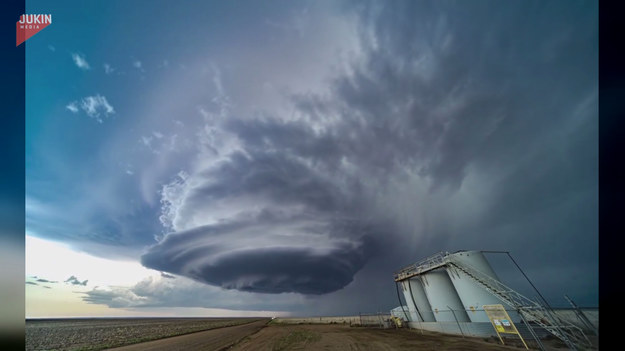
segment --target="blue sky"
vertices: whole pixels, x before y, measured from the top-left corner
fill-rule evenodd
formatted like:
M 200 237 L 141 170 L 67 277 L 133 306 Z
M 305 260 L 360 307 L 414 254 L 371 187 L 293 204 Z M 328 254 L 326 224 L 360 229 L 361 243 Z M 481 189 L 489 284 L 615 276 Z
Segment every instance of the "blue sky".
M 597 4 L 590 2 L 350 2 L 117 2 L 95 3 L 28 1 L 26 13 L 52 13 L 54 23 L 26 42 L 26 178 L 27 280 L 57 280 L 43 296 L 41 284 L 27 284 L 27 310 L 32 316 L 90 314 L 183 314 L 259 312 L 343 314 L 388 309 L 397 305 L 391 272 L 436 252 L 475 249 L 511 251 L 551 302 L 563 305 L 565 292 L 581 305 L 596 305 L 598 285 L 598 136 L 598 31 Z M 75 296 L 74 312 L 46 311 L 41 300 L 55 292 Z M 62 250 L 74 252 L 94 271 L 71 272 L 70 265 L 53 265 Z M 96 267 L 125 263 L 133 273 L 120 283 Z M 499 275 L 519 289 L 525 289 L 518 275 L 502 262 Z M 89 283 L 75 287 L 71 275 Z

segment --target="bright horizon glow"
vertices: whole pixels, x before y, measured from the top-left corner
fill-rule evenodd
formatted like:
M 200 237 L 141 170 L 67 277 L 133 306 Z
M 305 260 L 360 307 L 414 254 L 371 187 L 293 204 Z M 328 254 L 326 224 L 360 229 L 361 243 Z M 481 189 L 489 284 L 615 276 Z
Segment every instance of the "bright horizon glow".
M 90 304 L 82 300 L 82 294 L 95 288 L 120 287 L 129 287 L 146 278 L 160 279 L 160 272 L 145 268 L 139 262 L 110 260 L 75 251 L 66 245 L 26 235 L 25 244 L 25 280 L 39 285 L 25 284 L 25 318 L 30 319 L 42 318 L 119 317 L 242 317 L 255 316 L 259 317 L 288 316 L 287 312 L 267 311 L 233 310 L 217 308 L 185 307 L 158 307 L 112 308 L 105 305 Z M 80 281 L 88 280 L 86 286 L 69 284 L 64 281 L 73 275 Z M 36 282 L 36 279 L 45 279 L 56 283 Z
M 118 261 L 109 260 L 74 251 L 66 245 L 26 235 L 25 244 L 25 279 L 32 282 L 38 278 L 57 282 L 47 283 L 36 282 L 40 285 L 26 284 L 25 299 L 25 318 L 68 317 L 125 316 L 149 316 L 154 315 L 153 311 L 130 311 L 122 309 L 114 309 L 104 305 L 88 304 L 82 300 L 80 292 L 87 292 L 95 287 L 114 286 L 129 286 L 149 276 L 156 276 L 160 274 L 141 266 L 138 262 Z M 73 285 L 64 282 L 73 275 L 80 281 L 87 280 L 87 286 Z
M 160 276 L 159 272 L 145 268 L 139 262 L 110 260 L 92 256 L 82 252 L 76 252 L 67 245 L 26 235 L 26 249 L 25 275 L 30 276 L 35 276 L 62 282 L 66 280 L 71 276 L 75 276 L 80 280 L 88 280 L 88 286 L 123 286 L 131 285 L 144 278 L 151 276 Z

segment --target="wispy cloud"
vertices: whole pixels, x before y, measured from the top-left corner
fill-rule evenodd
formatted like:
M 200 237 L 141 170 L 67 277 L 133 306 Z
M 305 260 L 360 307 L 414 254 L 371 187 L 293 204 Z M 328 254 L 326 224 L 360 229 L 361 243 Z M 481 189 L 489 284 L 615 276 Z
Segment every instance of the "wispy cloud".
M 105 74 L 109 75 L 116 71 L 116 69 L 109 64 L 107 63 L 106 62 L 103 66 L 104 68 Z
M 58 281 L 53 281 L 41 278 L 40 278 L 36 280 L 37 282 L 46 283 L 58 283 Z
M 192 307 L 223 308 L 241 310 L 264 310 L 283 311 L 288 310 L 292 311 L 300 309 L 304 306 L 303 297 L 295 294 L 287 294 L 275 295 L 228 291 L 217 287 L 207 286 L 183 277 L 176 279 L 162 279 L 168 277 L 151 277 L 147 278 L 130 287 L 108 287 L 101 289 L 97 288 L 84 292 L 76 292 L 81 295 L 84 302 L 91 304 L 100 304 L 115 308 L 175 307 Z
M 143 72 L 145 72 L 142 62 L 139 60 L 134 60 L 133 63 L 133 67 L 134 67 L 140 71 Z
M 66 109 L 67 109 L 73 113 L 77 113 L 79 110 L 76 102 L 72 102 L 67 105 L 66 104 Z
M 80 108 L 90 117 L 96 119 L 99 123 L 103 123 L 103 117 L 107 117 L 115 113 L 113 106 L 109 103 L 106 97 L 98 94 L 94 96 L 88 96 L 84 98 L 80 101 Z M 78 113 L 78 102 L 74 101 L 67 105 L 66 108 L 74 113 Z
M 89 280 L 79 281 L 78 278 L 72 275 L 71 277 L 70 277 L 66 280 L 64 282 L 69 284 L 76 285 L 86 286 L 88 281 Z
M 161 277 L 171 279 L 175 279 L 175 276 L 168 274 L 164 272 L 161 272 Z
M 153 138 L 154 137 L 148 136 L 141 136 L 140 142 L 144 145 L 149 148 L 151 146 L 151 142 Z
M 87 70 L 91 69 L 90 65 L 89 64 L 84 57 L 85 56 L 77 53 L 73 53 L 72 56 L 72 58 L 77 67 L 83 70 Z

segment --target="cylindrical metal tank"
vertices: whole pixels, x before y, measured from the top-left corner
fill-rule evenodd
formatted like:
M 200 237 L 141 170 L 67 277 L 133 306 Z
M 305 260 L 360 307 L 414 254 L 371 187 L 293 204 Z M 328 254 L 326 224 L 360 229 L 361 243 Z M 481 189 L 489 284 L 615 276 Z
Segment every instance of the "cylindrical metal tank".
M 416 276 L 402 282 L 403 294 L 410 312 L 410 321 L 429 322 L 434 322 L 435 318 L 424 290 L 420 277 Z
M 503 304 L 501 300 L 492 294 L 470 277 L 463 272 L 453 267 L 448 267 L 447 272 L 456 291 L 459 296 L 465 310 L 466 310 L 471 322 L 490 322 L 486 314 L 483 310 L 483 305 L 498 304 Z M 479 271 L 499 281 L 499 279 L 482 252 L 478 251 L 461 251 L 451 255 L 454 259 Z M 509 311 L 509 315 L 514 322 L 518 322 L 520 318 L 516 313 Z
M 435 322 L 435 318 L 430 304 L 425 293 L 421 277 L 417 276 L 409 279 L 409 292 L 414 303 L 418 309 L 422 321 L 427 322 Z
M 418 317 L 417 308 L 410 296 L 409 284 L 409 280 L 405 280 L 400 282 L 400 286 L 405 300 L 407 309 L 406 312 L 410 321 L 413 322 L 421 321 L 422 320 Z
M 429 302 L 435 318 L 436 322 L 450 322 L 454 321 L 463 322 L 469 322 L 469 318 L 465 311 L 462 303 L 445 269 L 439 268 L 426 273 L 421 276 L 425 293 Z M 451 313 L 450 309 L 455 311 Z

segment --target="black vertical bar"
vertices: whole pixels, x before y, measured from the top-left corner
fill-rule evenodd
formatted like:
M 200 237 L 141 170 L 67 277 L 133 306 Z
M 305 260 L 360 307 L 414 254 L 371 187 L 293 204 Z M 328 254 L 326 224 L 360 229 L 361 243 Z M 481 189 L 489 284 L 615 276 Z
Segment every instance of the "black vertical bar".
M 622 268 L 622 230 L 623 216 L 622 207 L 625 196 L 625 166 L 623 162 L 623 151 L 625 144 L 625 121 L 623 117 L 625 109 L 625 90 L 622 85 L 625 80 L 625 51 L 622 46 L 623 16 L 619 5 L 609 1 L 599 1 L 599 48 L 599 166 L 599 267 L 599 304 L 603 306 L 619 306 L 622 300 L 622 280 L 613 278 L 619 276 Z M 608 332 L 603 334 L 605 339 L 606 335 L 620 335 L 619 323 L 604 323 L 604 329 L 609 328 Z M 604 320 L 612 320 L 611 316 L 619 319 L 618 309 L 608 308 L 601 311 Z M 604 341 L 606 346 L 610 343 Z
M 25 319 L 23 315 L 25 287 L 23 277 L 24 270 L 25 218 L 25 98 L 25 44 L 16 47 L 16 23 L 25 11 L 25 0 L 3 1 L 0 13 L 2 59 L 0 67 L 0 95 L 3 101 L 2 126 L 0 130 L 0 145 L 2 164 L 0 172 L 0 254 L 5 260 L 4 266 L 0 268 L 0 299 L 0 318 L 7 328 L 0 329 L 0 349 L 4 350 L 25 349 L 24 337 Z M 5 262 L 10 257 L 10 262 Z M 5 275 L 10 271 L 10 275 Z

